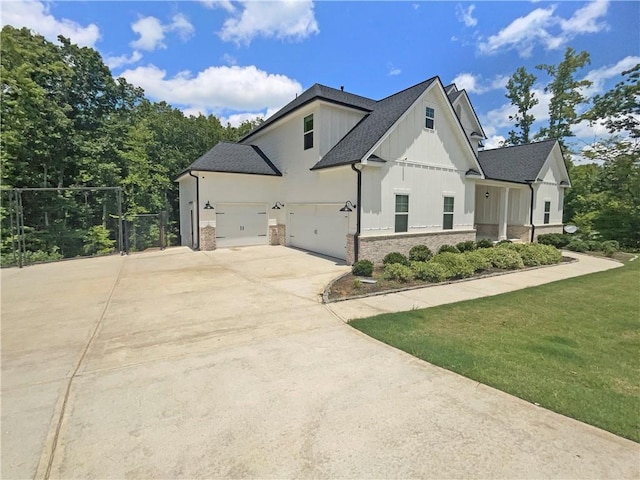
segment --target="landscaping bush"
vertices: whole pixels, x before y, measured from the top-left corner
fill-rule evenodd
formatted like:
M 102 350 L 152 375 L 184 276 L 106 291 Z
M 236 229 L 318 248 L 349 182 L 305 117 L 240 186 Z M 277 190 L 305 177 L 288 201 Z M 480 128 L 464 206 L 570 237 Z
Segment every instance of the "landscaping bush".
M 612 257 L 614 253 L 618 251 L 619 249 L 619 244 L 617 241 L 613 240 L 610 240 L 602 242 L 602 250 L 604 254 L 608 257 Z
M 514 243 L 512 241 L 505 239 L 499 241 L 496 246 L 501 246 L 510 244 Z
M 372 275 L 374 266 L 372 262 L 368 260 L 359 260 L 353 265 L 352 270 L 353 275 L 371 277 Z
M 438 253 L 460 253 L 460 251 L 455 246 L 446 244 L 444 245 L 443 245 L 439 248 Z
M 517 250 L 517 245 L 512 242 L 508 240 L 502 240 L 496 244 L 496 248 L 506 249 Z
M 493 266 L 502 269 L 521 269 L 525 267 L 522 259 L 516 250 L 509 248 L 497 248 L 492 250 L 487 250 L 487 254 Z
M 409 252 L 409 260 L 416 262 L 426 262 L 431 259 L 433 255 L 430 249 L 425 245 L 416 245 L 411 248 Z
M 409 261 L 406 256 L 398 252 L 391 252 L 384 257 L 383 262 L 385 266 L 392 264 L 399 264 L 407 266 L 409 265 Z
M 561 252 L 553 246 L 547 245 L 537 244 L 518 244 L 516 250 L 519 254 L 523 262 L 524 266 L 530 267 L 534 266 L 555 264 L 561 261 L 562 257 Z
M 439 263 L 433 262 L 414 262 L 411 266 L 415 279 L 437 283 L 446 280 L 447 276 L 447 272 L 445 266 Z
M 464 252 L 463 256 L 467 261 L 473 268 L 475 272 L 489 269 L 492 265 L 491 260 L 484 249 L 479 251 L 477 250 Z
M 384 271 L 383 277 L 388 280 L 397 280 L 403 282 L 407 282 L 413 279 L 413 270 L 409 266 L 398 263 L 390 263 L 385 266 Z
M 542 234 L 537 237 L 537 242 L 541 244 L 547 245 L 551 245 L 555 247 L 560 249 L 566 247 L 569 243 L 571 241 L 571 237 L 567 235 L 556 233 L 552 233 L 550 234 Z
M 431 262 L 441 264 L 446 270 L 446 278 L 457 279 L 471 277 L 474 273 L 474 268 L 466 259 L 462 254 L 449 252 L 442 252 L 434 256 Z
M 588 249 L 588 243 L 578 238 L 573 238 L 566 246 L 567 249 L 576 252 L 586 252 Z
M 489 239 L 484 239 L 478 240 L 476 243 L 477 248 L 491 248 L 494 246 L 492 241 Z
M 602 249 L 602 243 L 596 240 L 586 240 L 588 251 L 601 251 Z
M 475 241 L 469 240 L 471 241 L 466 241 L 458 243 L 455 247 L 461 252 L 465 252 L 469 251 L 476 250 L 477 246 Z

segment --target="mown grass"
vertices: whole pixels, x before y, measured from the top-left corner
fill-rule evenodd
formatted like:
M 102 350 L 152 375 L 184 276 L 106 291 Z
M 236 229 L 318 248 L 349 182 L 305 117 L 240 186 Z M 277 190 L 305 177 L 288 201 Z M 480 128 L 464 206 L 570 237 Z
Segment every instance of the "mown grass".
M 620 268 L 501 295 L 421 310 L 379 316 L 351 321 L 352 326 L 373 337 L 424 360 L 560 413 L 636 441 L 640 442 L 640 258 Z

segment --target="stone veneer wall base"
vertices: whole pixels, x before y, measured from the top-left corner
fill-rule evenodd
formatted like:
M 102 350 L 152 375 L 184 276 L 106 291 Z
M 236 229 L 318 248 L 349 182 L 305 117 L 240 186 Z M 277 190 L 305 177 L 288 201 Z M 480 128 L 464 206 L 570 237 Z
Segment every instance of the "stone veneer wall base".
M 200 229 L 200 250 L 205 251 L 211 251 L 216 249 L 216 231 L 215 227 L 211 226 L 206 226 Z
M 385 256 L 389 253 L 394 252 L 399 252 L 408 256 L 411 248 L 416 245 L 425 245 L 429 247 L 432 252 L 436 253 L 442 245 L 448 244 L 451 245 L 470 240 L 475 241 L 476 237 L 476 230 L 451 230 L 437 232 L 400 234 L 377 236 L 363 236 L 359 237 L 359 260 L 367 259 L 376 264 L 380 264 Z

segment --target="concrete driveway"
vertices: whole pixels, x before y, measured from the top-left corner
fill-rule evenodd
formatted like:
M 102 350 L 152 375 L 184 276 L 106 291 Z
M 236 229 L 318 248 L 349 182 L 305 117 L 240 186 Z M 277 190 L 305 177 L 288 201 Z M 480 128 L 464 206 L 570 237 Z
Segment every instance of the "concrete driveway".
M 640 453 L 637 444 L 548 411 L 430 365 L 369 338 L 347 326 L 319 301 L 324 285 L 349 267 L 285 247 L 253 247 L 196 253 L 183 248 L 134 255 L 71 261 L 2 271 L 2 478 L 339 478 L 533 478 L 638 478 Z

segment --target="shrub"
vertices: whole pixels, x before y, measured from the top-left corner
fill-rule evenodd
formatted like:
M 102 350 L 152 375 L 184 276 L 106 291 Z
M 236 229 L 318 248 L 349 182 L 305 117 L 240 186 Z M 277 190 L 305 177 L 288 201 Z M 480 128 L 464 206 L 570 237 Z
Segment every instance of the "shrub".
M 471 240 L 472 241 L 467 241 L 461 242 L 456 245 L 456 248 L 461 252 L 465 252 L 469 251 L 476 250 L 477 246 L 475 242 Z
M 591 251 L 601 251 L 602 249 L 602 243 L 596 240 L 587 240 L 586 242 L 588 250 Z
M 477 248 L 491 248 L 495 245 L 493 245 L 493 241 L 490 240 L 485 238 L 478 241 L 476 243 Z
M 97 225 L 89 228 L 87 233 L 83 239 L 84 244 L 83 249 L 84 253 L 90 255 L 103 255 L 112 253 L 114 251 L 115 241 L 109 238 L 109 230 L 102 225 Z
M 534 266 L 555 264 L 561 261 L 562 257 L 561 252 L 553 246 L 547 245 L 537 244 L 518 244 L 516 250 L 522 259 L 524 265 L 529 267 Z
M 578 238 L 573 238 L 566 246 L 567 249 L 572 251 L 579 252 L 586 252 L 588 249 L 588 243 Z
M 431 259 L 433 255 L 430 249 L 425 245 L 415 245 L 410 249 L 409 254 L 409 260 L 419 262 L 425 262 Z
M 467 261 L 473 268 L 475 272 L 484 270 L 489 269 L 492 265 L 491 261 L 485 250 L 468 251 L 463 253 L 464 257 Z
M 460 251 L 455 246 L 446 244 L 444 245 L 443 245 L 439 248 L 438 253 L 460 253 Z
M 53 246 L 50 252 L 40 250 L 34 251 L 27 251 L 25 256 L 23 260 L 25 264 L 43 262 L 47 262 L 60 260 L 64 257 L 59 251 L 59 246 Z
M 355 278 L 353 281 L 353 288 L 356 289 L 356 290 L 361 288 L 362 287 L 362 283 L 360 279 L 359 278 Z
M 519 244 L 514 244 L 514 243 L 508 240 L 502 240 L 496 244 L 496 248 L 506 249 L 517 250 L 517 245 Z
M 505 239 L 504 240 L 500 240 L 497 244 L 497 246 L 499 246 L 511 244 L 513 243 L 512 241 Z
M 619 244 L 617 241 L 613 240 L 610 240 L 602 242 L 602 250 L 607 257 L 612 257 L 614 253 L 618 251 L 619 249 Z
M 385 266 L 383 275 L 385 279 L 390 280 L 397 280 L 402 282 L 406 282 L 410 281 L 413 277 L 413 271 L 409 266 L 398 263 L 390 263 Z
M 383 262 L 385 266 L 392 264 L 399 264 L 407 266 L 410 264 L 406 256 L 398 252 L 391 252 L 384 257 Z
M 541 244 L 547 245 L 551 245 L 557 248 L 563 248 L 567 246 L 571 240 L 571 237 L 567 235 L 556 233 L 549 234 L 542 234 L 537 237 L 537 242 Z
M 368 260 L 359 260 L 353 265 L 352 270 L 353 275 L 360 276 L 371 277 L 372 275 L 374 266 L 372 262 Z
M 494 267 L 502 269 L 521 269 L 525 267 L 522 259 L 516 250 L 509 248 L 497 248 L 492 250 L 488 250 L 487 253 Z
M 446 270 L 446 277 L 455 279 L 462 278 L 466 278 L 472 276 L 474 272 L 474 268 L 466 259 L 463 255 L 449 252 L 442 252 L 434 256 L 431 262 L 441 264 Z
M 411 267 L 416 279 L 436 283 L 446 280 L 447 276 L 447 272 L 445 266 L 436 262 L 414 262 Z

